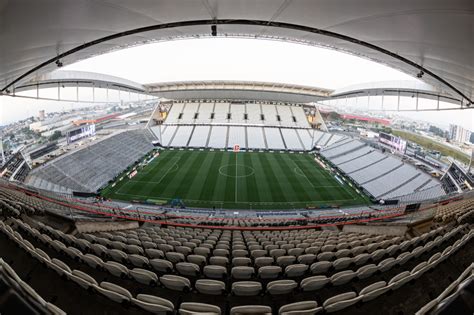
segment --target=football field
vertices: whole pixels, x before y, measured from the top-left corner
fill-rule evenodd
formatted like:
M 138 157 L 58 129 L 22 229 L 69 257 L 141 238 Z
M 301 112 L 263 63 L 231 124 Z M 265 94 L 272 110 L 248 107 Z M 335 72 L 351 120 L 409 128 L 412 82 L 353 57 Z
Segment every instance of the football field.
M 312 155 L 305 153 L 237 152 L 174 150 L 166 150 L 144 167 L 138 169 L 138 173 L 131 179 L 125 176 L 113 186 L 108 186 L 102 192 L 103 196 L 111 199 L 145 201 L 152 200 L 169 201 L 179 199 L 188 207 L 243 209 L 286 209 L 326 206 L 341 206 L 367 204 L 368 199 L 360 195 L 348 185 L 340 183 L 334 176 L 315 162 Z

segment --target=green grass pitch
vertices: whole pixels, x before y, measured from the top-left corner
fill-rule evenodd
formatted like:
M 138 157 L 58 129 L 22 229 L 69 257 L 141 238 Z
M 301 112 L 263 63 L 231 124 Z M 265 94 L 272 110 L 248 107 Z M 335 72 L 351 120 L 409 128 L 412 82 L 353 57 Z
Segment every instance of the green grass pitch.
M 318 206 L 342 206 L 368 204 L 368 199 L 358 193 L 348 185 L 339 183 L 332 174 L 318 165 L 311 154 L 267 152 L 239 152 L 175 150 L 161 151 L 159 156 L 139 171 L 137 175 L 131 179 L 126 176 L 113 187 L 109 186 L 102 191 L 103 196 L 111 199 L 144 201 L 150 199 L 166 200 L 181 199 L 187 207 L 241 209 L 288 209 Z

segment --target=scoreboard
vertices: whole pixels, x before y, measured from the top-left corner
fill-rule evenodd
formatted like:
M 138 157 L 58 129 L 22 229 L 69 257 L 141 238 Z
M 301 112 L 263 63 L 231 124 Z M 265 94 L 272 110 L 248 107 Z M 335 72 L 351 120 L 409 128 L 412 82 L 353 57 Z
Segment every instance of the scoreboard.
M 86 125 L 76 129 L 72 130 L 67 133 L 67 143 L 69 144 L 84 138 L 94 136 L 95 134 L 95 124 L 89 124 L 91 125 Z
M 401 138 L 399 137 L 394 136 L 390 134 L 384 133 L 380 133 L 379 136 L 379 142 L 380 142 L 392 148 L 393 149 L 398 151 L 404 154 L 406 150 L 407 142 Z

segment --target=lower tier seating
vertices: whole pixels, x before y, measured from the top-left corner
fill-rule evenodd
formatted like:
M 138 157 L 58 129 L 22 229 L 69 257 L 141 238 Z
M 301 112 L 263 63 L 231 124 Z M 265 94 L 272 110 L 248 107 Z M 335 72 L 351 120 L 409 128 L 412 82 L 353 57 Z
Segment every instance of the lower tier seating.
M 311 236 L 315 241 L 306 248 L 289 246 L 303 241 L 287 231 L 275 233 L 255 232 L 244 234 L 239 231 L 216 231 L 197 229 L 169 229 L 152 226 L 122 232 L 76 235 L 67 234 L 27 217 L 20 219 L 10 218 L 0 224 L 0 243 L 2 249 L 2 258 L 46 300 L 51 301 L 69 314 L 90 313 L 102 313 L 106 307 L 109 313 L 134 314 L 144 310 L 154 313 L 211 314 L 247 314 L 259 309 L 259 314 L 292 314 L 292 310 L 312 314 L 337 311 L 358 314 L 403 308 L 408 313 L 423 306 L 452 281 L 445 274 L 460 274 L 474 258 L 473 243 L 474 232 L 470 225 L 446 226 L 408 240 L 391 240 L 352 233 L 311 231 L 299 231 L 306 240 Z M 366 242 L 362 257 L 351 251 L 361 246 L 351 242 Z M 250 246 L 262 246 L 264 242 L 271 242 L 276 248 L 250 249 Z M 257 262 L 273 259 L 271 264 L 258 266 Z M 191 253 L 184 254 L 185 248 L 196 244 Z M 221 266 L 221 257 L 232 259 Z M 267 255 L 260 256 L 258 250 L 267 251 Z M 230 247 L 227 254 L 225 246 L 227 240 Z M 309 249 L 307 254 L 295 249 Z

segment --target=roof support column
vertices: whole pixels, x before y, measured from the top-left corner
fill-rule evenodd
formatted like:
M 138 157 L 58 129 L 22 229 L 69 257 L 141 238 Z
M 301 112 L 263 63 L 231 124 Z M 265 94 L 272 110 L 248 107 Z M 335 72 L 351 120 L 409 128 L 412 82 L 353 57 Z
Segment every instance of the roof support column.
M 399 111 L 400 107 L 400 92 L 398 89 L 398 96 L 397 107 L 397 111 Z
M 419 96 L 417 91 L 416 96 L 416 111 L 418 111 L 418 106 Z

